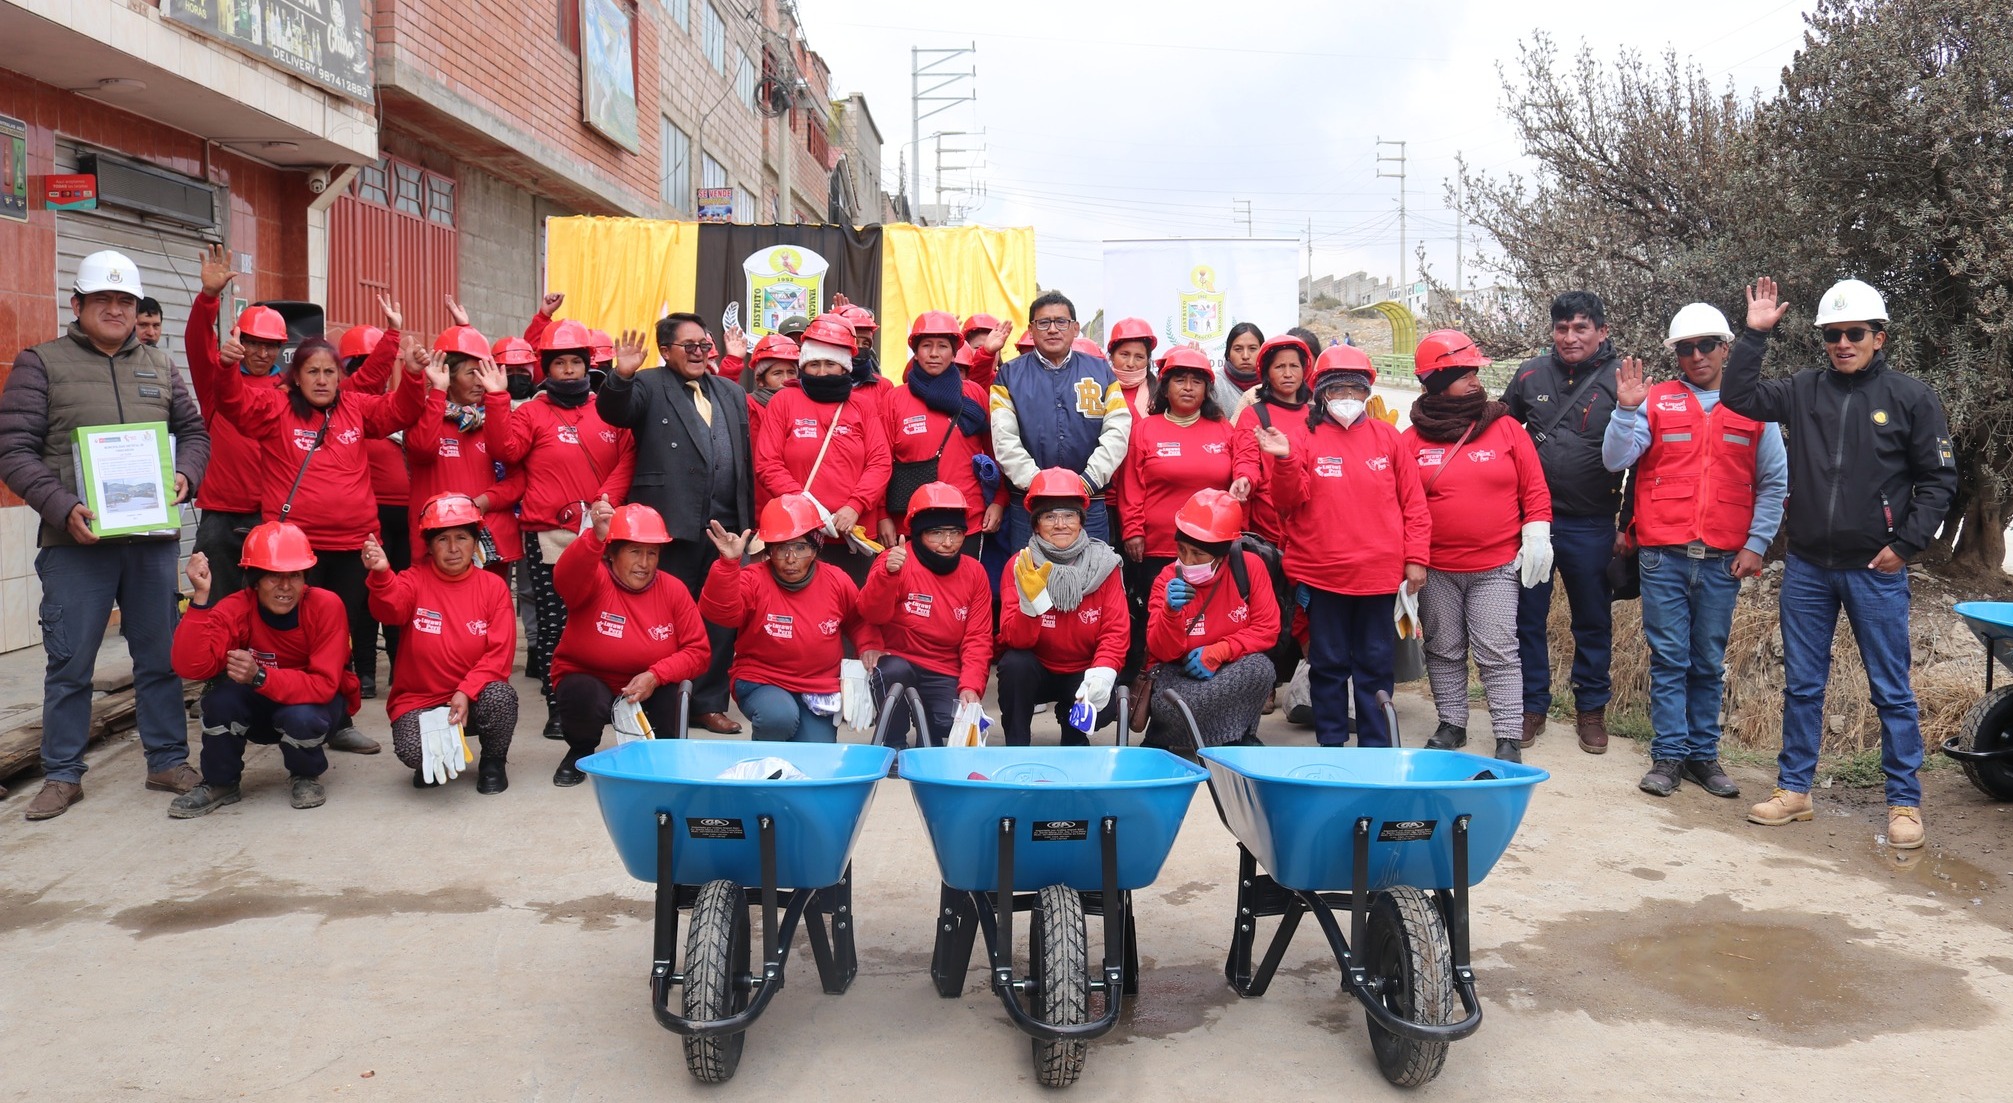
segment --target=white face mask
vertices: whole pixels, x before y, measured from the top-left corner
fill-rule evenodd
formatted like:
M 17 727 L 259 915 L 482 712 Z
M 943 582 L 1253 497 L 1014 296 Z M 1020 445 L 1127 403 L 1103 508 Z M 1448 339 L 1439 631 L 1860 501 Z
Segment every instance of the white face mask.
M 1363 401 L 1351 398 L 1338 398 L 1327 401 L 1326 406 L 1327 412 L 1344 426 L 1353 425 L 1365 412 L 1366 406 Z

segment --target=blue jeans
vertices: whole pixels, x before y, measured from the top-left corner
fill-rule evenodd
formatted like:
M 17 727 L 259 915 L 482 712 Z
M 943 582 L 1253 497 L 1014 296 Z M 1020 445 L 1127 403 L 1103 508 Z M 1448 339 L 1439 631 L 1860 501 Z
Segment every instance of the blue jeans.
M 1718 757 L 1725 652 L 1739 581 L 1732 574 L 1733 554 L 1691 559 L 1681 547 L 1640 549 L 1642 620 L 1651 655 L 1652 758 L 1699 761 Z
M 1553 519 L 1551 536 L 1557 575 L 1564 580 L 1571 616 L 1571 630 L 1576 644 L 1570 673 L 1576 708 L 1584 712 L 1602 708 L 1610 701 L 1611 594 L 1606 571 L 1612 558 L 1616 530 L 1613 517 L 1558 516 Z M 1555 584 L 1550 577 L 1536 586 L 1520 590 L 1517 633 L 1523 677 L 1524 712 L 1544 715 L 1552 705 L 1550 657 L 1546 628 Z
M 347 703 L 339 691 L 328 703 L 284 705 L 226 677 L 203 695 L 201 706 L 204 729 L 201 759 L 204 784 L 215 787 L 237 785 L 241 780 L 246 744 L 278 745 L 285 766 L 291 776 L 317 778 L 328 769 L 324 743 L 330 730 L 344 715 Z
M 1920 806 L 1918 774 L 1924 750 L 1910 678 L 1909 587 L 1906 570 L 1888 574 L 1866 568 L 1839 570 L 1822 568 L 1791 553 L 1787 562 L 1779 603 L 1786 675 L 1778 785 L 1787 790 L 1807 794 L 1812 786 L 1823 730 L 1823 706 L 1838 612 L 1842 607 L 1854 632 L 1868 676 L 1870 697 L 1880 714 L 1887 803 L 1898 806 Z
M 1344 595 L 1310 587 L 1308 656 L 1310 694 L 1318 742 L 1325 747 L 1347 745 L 1352 690 L 1359 746 L 1388 747 L 1392 742 L 1385 717 L 1375 698 L 1378 690 L 1390 694 L 1394 688 L 1395 594 Z
M 780 687 L 736 679 L 733 684 L 734 695 L 742 711 L 750 720 L 753 740 L 833 743 L 837 740 L 836 717 L 814 714 L 799 694 Z
M 42 759 L 47 780 L 80 783 L 86 768 L 83 755 L 89 736 L 90 703 L 95 662 L 115 603 L 121 612 L 123 633 L 133 659 L 138 730 L 150 774 L 170 770 L 188 759 L 187 717 L 183 707 L 181 680 L 170 667 L 170 646 L 178 622 L 177 543 L 171 539 L 42 548 L 35 557 L 43 592 L 39 617 L 46 656 Z
M 1025 493 L 1009 487 L 1009 503 L 999 536 L 1007 556 L 1024 548 L 1029 541 L 1032 531 L 1032 519 L 1025 507 Z M 1092 500 L 1085 516 L 1084 534 L 1117 546 L 1112 539 L 1109 512 L 1105 499 L 1101 496 Z

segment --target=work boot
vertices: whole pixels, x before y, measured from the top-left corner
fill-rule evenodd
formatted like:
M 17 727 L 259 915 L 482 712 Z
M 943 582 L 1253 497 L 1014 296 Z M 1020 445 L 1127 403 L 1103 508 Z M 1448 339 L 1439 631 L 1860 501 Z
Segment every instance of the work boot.
M 1287 722 L 1300 727 L 1312 727 L 1314 723 L 1314 717 L 1310 704 L 1299 704 L 1291 707 L 1288 711 Z
M 381 749 L 379 743 L 359 731 L 353 723 L 345 722 L 340 728 L 330 733 L 325 745 L 330 750 L 363 755 L 373 755 L 379 753 Z
M 169 805 L 168 814 L 170 818 L 187 819 L 203 816 L 227 804 L 237 803 L 241 798 L 240 787 L 236 784 L 215 786 L 199 784 L 176 798 Z
M 374 673 L 367 674 L 359 673 L 359 694 L 362 699 L 374 699 L 376 695 L 376 685 Z
M 1889 846 L 1898 850 L 1920 849 L 1924 842 L 1925 832 L 1918 807 L 1908 806 L 1889 806 L 1887 838 Z
M 1579 746 L 1585 752 L 1591 754 L 1602 754 L 1606 752 L 1609 738 L 1605 723 L 1605 707 L 1579 711 L 1576 715 L 1576 727 Z
M 146 790 L 171 792 L 179 794 L 186 794 L 202 782 L 201 774 L 196 768 L 185 762 L 160 772 L 147 774 L 145 785 Z
M 325 791 L 317 778 L 294 775 L 290 780 L 290 799 L 292 807 L 299 810 L 311 809 L 322 806 L 325 802 Z
M 425 778 L 423 767 L 414 767 L 412 784 L 415 789 L 422 789 L 436 787 L 442 783 L 429 781 Z
M 579 769 L 577 763 L 582 756 L 580 752 L 569 749 L 553 776 L 553 785 L 561 787 L 570 787 L 580 785 L 586 778 L 585 773 Z
M 1680 760 L 1670 759 L 1655 759 L 1652 766 L 1639 783 L 1638 789 L 1659 797 L 1669 797 L 1680 787 L 1684 765 Z
M 508 782 L 505 758 L 500 755 L 496 756 L 484 755 L 479 759 L 476 792 L 483 795 L 491 795 L 500 793 L 508 789 Z
M 1747 817 L 1750 822 L 1766 826 L 1781 826 L 1797 821 L 1813 820 L 1814 814 L 1809 794 L 1795 792 L 1777 787 L 1769 800 L 1752 806 Z M 1918 846 L 1920 829 L 1918 825 Z
M 1737 798 L 1740 794 L 1739 787 L 1724 771 L 1717 757 L 1708 759 L 1688 760 L 1683 764 L 1684 775 L 1712 795 L 1724 798 Z
M 544 738 L 552 740 L 563 740 L 564 736 L 560 721 L 555 711 L 549 709 L 547 719 L 542 732 Z
M 1520 748 L 1528 748 L 1532 746 L 1537 738 L 1545 729 L 1547 721 L 1547 714 L 1541 713 L 1524 712 L 1523 717 L 1522 735 L 1518 741 Z
M 743 729 L 742 725 L 724 712 L 705 712 L 692 716 L 687 727 L 696 727 L 717 735 L 732 735 L 741 733 Z
M 45 781 L 42 788 L 24 812 L 24 819 L 34 821 L 51 819 L 61 815 L 73 804 L 82 800 L 83 792 L 80 783 L 56 781 Z
M 1465 728 L 1441 721 L 1436 730 L 1426 743 L 1427 749 L 1452 750 L 1465 746 L 1467 735 Z
M 1521 763 L 1521 750 L 1520 741 L 1515 739 L 1497 739 L 1494 759 L 1508 762 Z

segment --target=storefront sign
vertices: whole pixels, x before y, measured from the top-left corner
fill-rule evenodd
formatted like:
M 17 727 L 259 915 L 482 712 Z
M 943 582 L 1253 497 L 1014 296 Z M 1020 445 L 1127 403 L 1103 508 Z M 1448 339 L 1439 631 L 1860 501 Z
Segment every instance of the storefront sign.
M 69 174 L 65 175 L 50 175 L 42 178 L 43 183 L 42 192 L 46 209 L 53 210 L 91 210 L 97 207 L 97 177 L 91 174 Z
M 370 52 L 361 15 L 362 0 L 160 0 L 164 17 L 188 26 L 343 95 L 368 103 L 373 101 Z
M 726 223 L 731 221 L 733 216 L 733 188 L 700 188 L 697 193 L 698 222 Z
M 0 115 L 0 217 L 25 222 L 28 218 L 28 184 L 26 136 L 26 124 L 22 120 Z

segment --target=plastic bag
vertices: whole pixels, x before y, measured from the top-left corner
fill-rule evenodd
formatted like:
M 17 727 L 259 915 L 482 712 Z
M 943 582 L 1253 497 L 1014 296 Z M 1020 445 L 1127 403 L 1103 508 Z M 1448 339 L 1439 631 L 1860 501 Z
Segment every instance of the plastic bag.
M 981 747 L 986 745 L 993 722 L 985 715 L 982 703 L 974 702 L 960 705 L 955 713 L 946 745 L 954 747 Z
M 716 775 L 717 779 L 734 780 L 804 780 L 810 777 L 785 759 L 773 756 L 743 759 Z
M 1409 591 L 1402 585 L 1395 596 L 1394 609 L 1394 622 L 1399 639 L 1408 639 L 1421 638 L 1423 634 L 1420 617 L 1418 593 Z
M 640 703 L 619 697 L 613 703 L 612 722 L 615 738 L 615 745 L 619 746 L 631 742 L 655 738 L 652 726 Z

